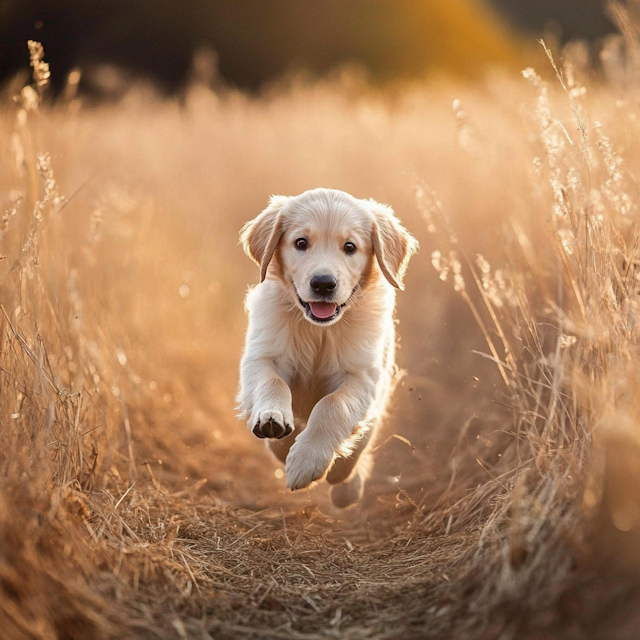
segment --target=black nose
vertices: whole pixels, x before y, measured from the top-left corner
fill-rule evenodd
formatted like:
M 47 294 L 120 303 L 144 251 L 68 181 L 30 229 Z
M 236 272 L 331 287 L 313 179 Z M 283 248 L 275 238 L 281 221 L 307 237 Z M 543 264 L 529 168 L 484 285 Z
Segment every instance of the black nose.
M 314 292 L 322 295 L 326 295 L 332 293 L 336 287 L 337 283 L 334 277 L 330 275 L 314 275 L 310 281 L 310 285 Z

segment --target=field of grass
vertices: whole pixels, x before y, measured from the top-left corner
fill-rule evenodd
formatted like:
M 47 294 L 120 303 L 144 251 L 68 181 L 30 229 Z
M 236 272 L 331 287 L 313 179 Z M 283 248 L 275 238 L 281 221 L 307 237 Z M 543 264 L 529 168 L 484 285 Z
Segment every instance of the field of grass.
M 65 99 L 47 102 L 45 68 L 37 68 L 34 81 L 17 80 L 5 89 L 0 110 L 0 631 L 2 639 L 187 638 L 346 638 L 634 638 L 640 582 L 640 411 L 638 391 L 640 114 L 634 34 L 628 34 L 629 55 L 613 40 L 603 54 L 603 78 L 591 71 L 584 48 L 554 52 L 559 78 L 544 54 L 520 77 L 494 72 L 471 86 L 440 80 L 375 92 L 349 74 L 322 81 L 295 80 L 257 97 L 196 85 L 177 99 L 160 99 L 149 88 L 136 87 L 116 104 L 88 105 L 75 95 L 72 75 Z M 390 203 L 421 245 L 398 300 L 399 364 L 406 370 L 378 448 L 374 472 L 361 505 L 345 512 L 331 508 L 325 484 L 293 495 L 286 490 L 280 467 L 235 417 L 234 398 L 245 323 L 243 296 L 258 274 L 237 243 L 238 229 L 262 209 L 271 193 L 293 194 L 324 185 Z

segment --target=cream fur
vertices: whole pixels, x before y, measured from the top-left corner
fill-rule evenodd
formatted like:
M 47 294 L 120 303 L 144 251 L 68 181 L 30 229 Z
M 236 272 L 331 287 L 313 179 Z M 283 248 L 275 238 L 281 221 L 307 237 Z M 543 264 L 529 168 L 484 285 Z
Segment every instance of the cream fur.
M 240 236 L 246 252 L 261 268 L 261 283 L 249 290 L 245 303 L 249 318 L 237 405 L 250 430 L 261 432 L 273 423 L 280 430 L 287 425 L 296 430 L 286 438 L 269 440 L 272 450 L 285 464 L 287 486 L 293 490 L 302 489 L 323 478 L 333 485 L 332 500 L 342 508 L 359 500 L 371 465 L 369 451 L 378 425 L 388 403 L 396 373 L 394 312 L 396 287 L 401 287 L 408 260 L 418 247 L 414 238 L 402 227 L 390 208 L 371 200 L 359 200 L 338 190 L 316 189 L 291 198 L 275 196 L 263 213 L 244 227 Z M 320 324 L 307 316 L 302 302 L 318 301 L 318 296 L 308 284 L 313 275 L 330 273 L 338 282 L 333 299 L 341 308 L 337 318 Z M 305 237 L 310 245 L 305 252 L 295 248 L 295 239 Z M 353 242 L 357 248 L 353 255 L 345 254 L 344 242 Z

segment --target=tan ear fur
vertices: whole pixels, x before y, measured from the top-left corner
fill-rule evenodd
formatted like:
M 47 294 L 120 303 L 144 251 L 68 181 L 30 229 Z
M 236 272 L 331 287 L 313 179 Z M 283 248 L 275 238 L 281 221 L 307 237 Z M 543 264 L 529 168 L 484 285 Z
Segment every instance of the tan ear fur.
M 270 263 L 283 232 L 284 228 L 283 220 L 280 211 L 289 198 L 285 196 L 271 196 L 268 206 L 254 219 L 245 224 L 240 233 L 240 240 L 245 252 L 260 268 L 260 282 L 264 281 Z
M 386 279 L 395 287 L 404 290 L 403 278 L 406 272 L 409 260 L 419 247 L 418 241 L 407 231 L 396 217 L 392 209 L 373 200 L 368 200 L 374 217 L 372 232 L 372 241 L 374 252 L 381 270 Z

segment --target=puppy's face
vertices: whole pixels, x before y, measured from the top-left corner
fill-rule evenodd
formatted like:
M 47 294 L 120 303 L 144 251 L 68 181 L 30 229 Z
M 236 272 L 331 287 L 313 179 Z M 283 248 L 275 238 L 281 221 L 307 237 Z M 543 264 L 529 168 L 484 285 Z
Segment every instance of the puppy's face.
M 417 248 L 417 242 L 401 225 L 390 208 L 371 200 L 359 200 L 344 192 L 330 189 L 315 189 L 294 197 L 274 196 L 266 210 L 242 229 L 241 238 L 246 252 L 261 268 L 261 281 L 270 273 L 283 281 L 292 300 L 309 322 L 325 326 L 338 322 L 352 303 L 357 292 L 384 277 L 395 287 L 402 288 L 402 280 L 409 258 Z
M 370 267 L 373 253 L 371 238 L 371 219 L 368 211 L 354 202 L 349 206 L 344 203 L 304 202 L 289 208 L 289 213 L 277 251 L 277 257 L 281 270 L 281 277 L 288 284 L 292 284 L 292 291 L 307 320 L 317 324 L 331 324 L 340 318 Z

